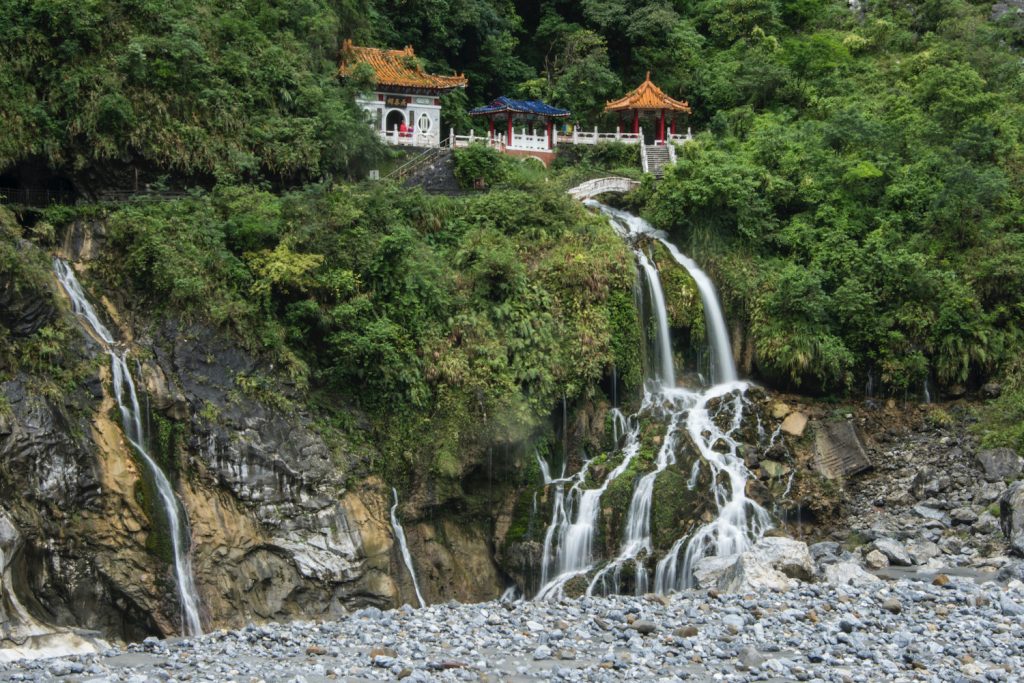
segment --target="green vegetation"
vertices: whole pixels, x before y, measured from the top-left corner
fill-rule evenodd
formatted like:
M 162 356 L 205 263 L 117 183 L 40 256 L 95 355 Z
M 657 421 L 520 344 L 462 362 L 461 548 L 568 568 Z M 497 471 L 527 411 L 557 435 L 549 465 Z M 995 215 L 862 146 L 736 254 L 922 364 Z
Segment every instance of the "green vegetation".
M 88 189 L 132 186 L 136 173 L 155 187 L 205 187 L 175 201 L 119 204 L 109 211 L 108 252 L 95 274 L 137 310 L 212 322 L 267 359 L 298 389 L 285 397 L 272 379 L 238 377 L 238 393 L 289 410 L 291 400 L 307 400 L 324 424 L 346 432 L 358 429 L 341 405 L 367 412 L 385 459 L 374 466 L 394 480 L 416 467 L 453 480 L 484 445 L 532 439 L 561 395 L 584 396 L 613 364 L 630 386 L 640 383 L 639 332 L 632 300 L 633 266 L 628 251 L 599 218 L 589 215 L 561 194 L 567 186 L 602 172 L 637 174 L 637 148 L 614 144 L 560 149 L 552 171 L 500 157 L 483 147 L 458 151 L 455 170 L 466 188 L 481 180 L 491 191 L 457 199 L 429 197 L 384 183 L 374 187 L 336 183 L 379 165 L 383 152 L 351 99 L 369 80 L 343 84 L 335 77 L 340 39 L 397 47 L 412 43 L 429 69 L 466 72 L 470 89 L 445 96 L 447 125 L 470 126 L 465 110 L 501 94 L 542 98 L 575 111 L 579 124 L 610 129 L 617 121 L 601 113 L 603 102 L 640 83 L 646 70 L 669 95 L 690 100 L 696 137 L 662 181 L 647 180 L 628 201 L 707 267 L 722 293 L 728 316 L 753 351 L 754 375 L 770 384 L 832 394 L 856 393 L 869 381 L 887 395 L 914 396 L 930 377 L 941 390 L 1000 378 L 1006 391 L 980 414 L 984 442 L 1023 445 L 1024 390 L 1010 366 L 1024 344 L 1024 82 L 1019 71 L 1024 25 L 1013 16 L 992 18 L 990 3 L 944 0 L 913 4 L 882 0 L 855 12 L 842 0 L 701 0 L 689 4 L 628 0 L 589 0 L 581 4 L 435 0 L 252 1 L 196 0 L 14 0 L 0 7 L 0 178 L 32 186 L 55 174 Z M 22 258 L 22 237 L 49 244 L 71 217 L 108 209 L 47 210 L 30 235 L 0 215 L 0 293 L 34 291 L 50 299 L 46 257 Z M 0 325 L 0 369 L 61 367 L 67 331 L 53 321 L 16 340 L 11 325 Z M 703 319 L 687 301 L 687 284 L 669 274 L 673 321 L 698 335 Z
M 519 442 L 530 438 L 565 391 L 572 397 L 598 382 L 614 361 L 624 376 L 639 377 L 638 357 L 616 352 L 635 343 L 615 339 L 620 330 L 630 331 L 615 293 L 629 291 L 636 274 L 630 252 L 599 217 L 587 212 L 551 182 L 524 186 L 506 184 L 471 198 L 433 197 L 383 184 L 329 188 L 321 184 L 279 197 L 257 189 L 231 187 L 177 201 L 124 206 L 109 215 L 109 249 L 97 271 L 109 291 L 123 291 L 125 305 L 151 315 L 193 316 L 222 327 L 279 368 L 299 389 L 366 411 L 374 425 L 374 438 L 387 458 L 374 467 L 396 482 L 412 470 L 429 471 L 440 480 L 454 481 L 487 444 Z M 239 392 L 267 401 L 274 385 L 259 376 L 238 377 Z
M 506 179 L 509 167 L 514 163 L 501 153 L 483 143 L 476 143 L 465 148 L 455 150 L 454 154 L 455 172 L 456 177 L 463 188 L 472 188 L 478 186 L 487 187 Z
M 0 170 L 24 163 L 42 164 L 95 185 L 94 171 L 102 173 L 101 187 L 119 184 L 113 172 L 126 167 L 147 177 L 170 173 L 190 178 L 274 178 L 292 182 L 357 170 L 371 159 L 377 146 L 348 92 L 336 80 L 338 36 L 365 26 L 364 4 L 310 0 L 236 3 L 219 0 L 11 0 L 0 5 Z
M 1012 365 L 1002 389 L 1000 396 L 987 404 L 981 412 L 981 419 L 973 428 L 982 438 L 982 445 L 987 448 L 1000 447 L 1010 447 L 1024 453 L 1024 363 L 1019 357 Z
M 692 92 L 705 109 L 708 130 L 682 150 L 680 164 L 648 194 L 647 214 L 657 226 L 669 229 L 684 249 L 709 265 L 726 301 L 731 322 L 742 324 L 754 343 L 759 374 L 776 383 L 832 392 L 863 387 L 869 375 L 894 395 L 917 395 L 928 376 L 943 386 L 978 384 L 1020 353 L 1024 287 L 1024 225 L 1021 221 L 1024 115 L 1019 64 L 1020 27 L 989 21 L 990 6 L 950 0 L 928 3 L 913 13 L 909 4 L 872 3 L 863 17 L 839 3 L 698 2 L 693 19 L 702 36 L 701 60 Z

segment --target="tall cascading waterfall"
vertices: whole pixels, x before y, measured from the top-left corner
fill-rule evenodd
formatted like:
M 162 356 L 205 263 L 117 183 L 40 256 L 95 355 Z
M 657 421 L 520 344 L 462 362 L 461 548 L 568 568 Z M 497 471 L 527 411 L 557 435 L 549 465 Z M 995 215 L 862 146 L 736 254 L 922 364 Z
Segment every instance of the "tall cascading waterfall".
M 100 320 L 70 266 L 60 259 L 54 259 L 54 270 L 58 280 L 70 299 L 73 311 L 89 329 L 93 337 L 102 344 L 110 357 L 114 396 L 120 410 L 124 435 L 141 459 L 152 478 L 167 523 L 172 546 L 174 569 L 182 618 L 182 632 L 187 635 L 200 635 L 202 631 L 198 595 L 195 584 L 190 555 L 191 537 L 185 511 L 165 474 L 148 452 L 143 424 L 143 415 L 133 379 L 127 363 L 127 350 L 118 351 L 112 334 Z
M 394 535 L 399 544 L 403 561 L 410 575 L 418 602 L 420 607 L 425 607 L 426 603 L 421 592 L 410 552 L 408 547 L 404 529 L 398 519 L 397 514 L 397 509 L 399 502 L 397 491 L 394 487 L 391 492 L 393 492 L 394 502 L 390 510 L 391 521 Z
M 621 462 L 597 488 L 586 489 L 589 460 L 574 476 L 544 482 L 555 485 L 552 518 L 544 539 L 541 586 L 537 599 L 563 597 L 565 585 L 577 577 L 589 576 L 586 594 L 620 593 L 622 570 L 631 565 L 635 593 L 640 594 L 652 589 L 662 593 L 689 585 L 694 564 L 704 556 L 736 554 L 751 546 L 771 525 L 767 511 L 745 495 L 749 472 L 738 452 L 740 446 L 734 434 L 741 428 L 747 384 L 737 380 L 724 317 L 712 282 L 693 260 L 682 254 L 663 234 L 638 217 L 594 202 L 588 203 L 607 215 L 613 227 L 633 248 L 654 319 L 653 358 L 649 359 L 641 407 L 637 413 L 628 417 L 613 408 L 615 439 L 622 433 Z M 694 488 L 703 462 L 711 471 L 712 491 L 718 514 L 716 519 L 681 539 L 657 563 L 652 587 L 644 561 L 652 556 L 651 511 L 657 476 L 676 462 L 676 448 L 683 430 L 700 453 L 689 481 Z M 643 248 L 643 239 L 659 241 L 678 264 L 687 270 L 698 287 L 704 309 L 710 349 L 712 386 L 700 392 L 676 386 L 667 310 L 658 269 Z M 593 541 L 600 509 L 600 499 L 610 483 L 627 469 L 640 450 L 640 415 L 655 412 L 663 416 L 666 426 L 653 470 L 638 478 L 626 516 L 624 535 L 618 555 L 602 565 L 593 555 Z M 564 494 L 564 484 L 570 484 L 569 493 Z M 681 569 L 679 554 L 685 549 Z

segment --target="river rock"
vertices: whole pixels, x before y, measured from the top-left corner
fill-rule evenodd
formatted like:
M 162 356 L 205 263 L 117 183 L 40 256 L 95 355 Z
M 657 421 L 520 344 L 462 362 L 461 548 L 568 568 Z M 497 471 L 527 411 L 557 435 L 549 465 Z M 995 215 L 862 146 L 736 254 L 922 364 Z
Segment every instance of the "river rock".
M 746 646 L 741 649 L 737 656 L 737 658 L 742 668 L 749 669 L 759 668 L 765 663 L 766 659 L 757 649 L 751 646 Z
M 748 552 L 755 553 L 764 558 L 768 565 L 789 577 L 809 582 L 814 576 L 814 563 L 806 543 L 785 537 L 764 537 Z
M 937 544 L 931 541 L 920 539 L 912 542 L 907 545 L 907 550 L 911 557 L 914 565 L 923 565 L 932 559 L 941 555 L 941 550 Z
M 780 571 L 774 569 L 764 556 L 755 552 L 748 551 L 740 555 L 736 562 L 720 577 L 717 586 L 722 592 L 731 593 L 760 592 L 766 589 L 782 592 L 787 591 L 790 587 L 790 579 Z
M 996 482 L 981 482 L 974 490 L 974 495 L 973 502 L 977 505 L 986 507 L 999 499 L 1006 487 L 1005 482 L 1000 481 Z
M 986 534 L 997 533 L 1000 529 L 999 520 L 992 515 L 987 510 L 978 516 L 977 520 L 972 526 L 972 530 L 977 533 Z
M 1009 487 L 1000 498 L 1000 524 L 1003 534 L 1007 539 L 1013 552 L 1024 556 L 1024 482 L 1018 481 Z
M 882 537 L 873 541 L 872 545 L 888 558 L 890 564 L 897 566 L 911 566 L 914 562 L 904 546 L 894 539 L 886 537 Z
M 889 561 L 887 557 L 877 549 L 873 549 L 865 555 L 865 565 L 870 569 L 880 569 L 889 566 Z
M 982 386 L 980 392 L 983 398 L 990 399 L 998 398 L 1002 392 L 1002 388 L 1000 384 L 995 382 L 988 382 Z
M 831 564 L 839 561 L 842 553 L 842 547 L 839 542 L 829 541 L 825 541 L 809 545 L 809 551 L 813 559 L 818 565 Z
M 696 585 L 700 588 L 707 589 L 717 585 L 718 582 L 725 572 L 734 565 L 737 559 L 736 555 L 728 556 L 714 556 L 702 558 L 695 563 L 693 572 Z
M 1004 481 L 1018 478 L 1023 470 L 1021 460 L 1016 451 L 1010 448 L 994 448 L 979 451 L 976 457 L 984 472 L 985 479 L 990 482 Z
M 786 475 L 791 471 L 790 467 L 774 460 L 767 459 L 760 462 L 760 466 L 762 478 L 773 479 L 781 478 Z
M 971 525 L 978 521 L 978 515 L 975 511 L 968 507 L 962 507 L 953 510 L 950 514 L 951 519 L 954 525 Z
M 781 427 L 783 432 L 791 436 L 798 438 L 802 436 L 806 428 L 808 421 L 808 416 L 798 411 L 796 411 L 789 414 L 783 421 Z
M 949 488 L 950 484 L 950 478 L 937 471 L 934 467 L 926 466 L 918 470 L 911 482 L 910 492 L 916 499 L 921 500 L 935 496 Z
M 942 524 L 944 526 L 948 526 L 950 522 L 949 516 L 941 510 L 921 504 L 913 506 L 913 512 L 925 519 Z
M 851 586 L 859 588 L 875 585 L 882 584 L 883 580 L 869 573 L 855 563 L 849 562 L 840 562 L 826 567 L 824 571 L 824 578 L 827 583 L 837 586 Z

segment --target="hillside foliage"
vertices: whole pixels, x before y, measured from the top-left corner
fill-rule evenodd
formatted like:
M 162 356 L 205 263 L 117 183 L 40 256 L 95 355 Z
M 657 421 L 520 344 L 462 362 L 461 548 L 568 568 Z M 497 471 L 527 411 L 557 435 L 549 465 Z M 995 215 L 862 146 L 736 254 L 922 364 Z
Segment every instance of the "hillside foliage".
M 395 47 L 411 44 L 429 70 L 467 73 L 469 89 L 446 96 L 446 126 L 471 126 L 466 110 L 499 95 L 538 97 L 573 110 L 580 124 L 614 126 L 601 112 L 603 103 L 640 83 L 646 72 L 670 95 L 690 101 L 697 140 L 680 149 L 680 163 L 629 201 L 708 268 L 720 289 L 740 347 L 750 349 L 755 379 L 803 391 L 917 397 L 928 383 L 951 395 L 995 378 L 1017 388 L 1024 322 L 1024 20 L 1010 8 L 965 0 L 847 2 L 839 0 L 586 0 L 570 3 L 554 0 L 167 0 L 9 0 L 0 7 L 0 175 L 33 163 L 102 184 L 107 168 L 121 164 L 200 181 L 211 193 L 161 206 L 128 206 L 114 215 L 116 242 L 127 254 L 121 277 L 142 296 L 194 313 L 199 308 L 282 354 L 296 378 L 339 391 L 358 384 L 354 401 L 441 410 L 436 378 L 483 382 L 469 340 L 508 364 L 500 380 L 476 389 L 494 398 L 516 384 L 534 412 L 597 365 L 569 377 L 553 362 L 563 350 L 568 279 L 546 284 L 537 269 L 561 249 L 566 263 L 595 258 L 596 223 L 542 193 L 540 202 L 484 151 L 461 155 L 460 180 L 494 187 L 489 198 L 432 199 L 408 192 L 331 187 L 331 179 L 360 176 L 384 154 L 353 105 L 351 94 L 368 83 L 340 83 L 335 76 L 340 40 Z M 630 152 L 608 149 L 561 155 L 553 174 L 586 178 L 591 165 L 635 165 Z M 318 181 L 311 189 L 277 197 L 254 188 Z M 1020 401 L 1003 398 L 999 425 L 1013 420 Z M 615 272 L 580 282 L 601 292 Z M 539 335 L 518 349 L 526 325 Z

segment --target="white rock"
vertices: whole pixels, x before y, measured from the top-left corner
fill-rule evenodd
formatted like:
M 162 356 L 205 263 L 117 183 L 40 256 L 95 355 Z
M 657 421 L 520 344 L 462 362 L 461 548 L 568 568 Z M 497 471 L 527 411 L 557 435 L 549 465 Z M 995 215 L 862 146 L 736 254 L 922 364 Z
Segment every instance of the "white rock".
M 814 562 L 806 543 L 785 537 L 764 537 L 748 552 L 759 555 L 774 569 L 789 577 L 809 581 L 814 577 Z
M 897 566 L 911 566 L 913 562 L 912 558 L 903 545 L 893 539 L 885 537 L 877 538 L 873 543 L 874 547 L 888 558 L 890 564 Z
M 768 562 L 765 557 L 754 552 L 746 552 L 719 578 L 718 585 L 719 590 L 728 593 L 755 592 L 767 589 L 782 592 L 791 589 L 791 581 L 786 575 L 772 567 Z
M 883 580 L 869 573 L 856 564 L 848 562 L 842 562 L 825 567 L 824 576 L 826 582 L 833 585 L 840 586 L 868 587 L 883 583 Z
M 693 572 L 695 581 L 698 587 L 704 589 L 710 588 L 716 586 L 723 574 L 735 564 L 738 559 L 738 555 L 720 556 L 714 556 L 702 558 L 695 563 Z

